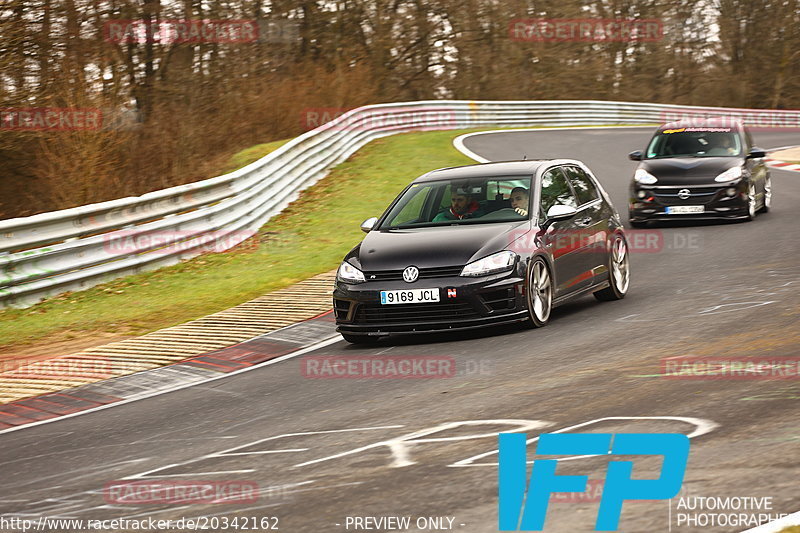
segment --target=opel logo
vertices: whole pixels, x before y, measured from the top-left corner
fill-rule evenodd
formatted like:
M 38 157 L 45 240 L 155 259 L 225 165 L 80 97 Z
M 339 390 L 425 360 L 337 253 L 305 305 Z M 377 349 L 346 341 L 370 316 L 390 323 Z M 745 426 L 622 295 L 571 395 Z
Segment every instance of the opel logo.
M 688 189 L 681 189 L 678 193 L 678 197 L 683 200 L 685 200 L 691 197 L 691 191 Z
M 404 281 L 410 283 L 414 282 L 418 279 L 419 275 L 419 269 L 414 266 L 408 266 L 403 272 L 402 276 Z

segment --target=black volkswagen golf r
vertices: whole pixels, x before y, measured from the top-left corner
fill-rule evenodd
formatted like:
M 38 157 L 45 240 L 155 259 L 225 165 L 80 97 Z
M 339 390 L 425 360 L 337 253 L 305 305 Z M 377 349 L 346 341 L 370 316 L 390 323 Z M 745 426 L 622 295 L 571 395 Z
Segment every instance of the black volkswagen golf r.
M 628 246 L 620 217 L 590 170 L 576 160 L 546 160 L 480 164 L 432 171 L 414 180 L 394 201 L 380 218 L 370 218 L 361 225 L 367 236 L 345 258 L 338 271 L 334 293 L 334 310 L 339 332 L 351 343 L 371 342 L 388 335 L 448 331 L 524 321 L 535 327 L 547 325 L 553 307 L 571 298 L 591 292 L 600 300 L 623 299 L 629 287 Z
M 723 119 L 698 119 L 665 124 L 659 128 L 650 141 L 645 152 L 635 151 L 629 154 L 630 159 L 640 161 L 630 185 L 629 220 L 632 226 L 639 227 L 652 220 L 697 219 L 718 218 L 752 220 L 759 210 L 766 212 L 770 209 L 772 190 L 768 168 L 764 162 L 765 151 L 754 146 L 751 136 L 741 123 Z

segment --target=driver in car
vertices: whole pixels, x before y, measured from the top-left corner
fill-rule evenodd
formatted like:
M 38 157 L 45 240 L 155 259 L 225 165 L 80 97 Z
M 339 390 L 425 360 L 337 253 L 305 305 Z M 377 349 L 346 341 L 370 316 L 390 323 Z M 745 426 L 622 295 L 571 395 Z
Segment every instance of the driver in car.
M 451 206 L 447 209 L 441 212 L 434 217 L 433 222 L 438 222 L 450 220 L 459 220 L 467 218 L 472 218 L 481 216 L 480 207 L 477 201 L 464 191 L 460 189 L 451 194 Z
M 708 155 L 727 156 L 732 155 L 736 155 L 737 151 L 733 145 L 732 138 L 728 135 L 724 135 L 720 140 L 717 146 L 708 151 Z
M 511 192 L 510 196 L 511 206 L 520 216 L 528 216 L 529 196 L 528 190 L 522 187 L 515 187 Z
M 732 137 L 725 135 L 727 136 L 723 137 L 722 144 L 723 149 L 726 151 L 726 155 L 736 155 L 737 151 L 733 144 Z

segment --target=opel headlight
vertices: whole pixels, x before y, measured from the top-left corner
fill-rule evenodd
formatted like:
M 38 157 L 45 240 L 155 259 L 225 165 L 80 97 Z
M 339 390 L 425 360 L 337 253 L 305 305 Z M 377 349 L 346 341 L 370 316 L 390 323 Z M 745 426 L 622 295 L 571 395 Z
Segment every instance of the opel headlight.
M 340 266 L 337 273 L 339 280 L 349 283 L 360 283 L 365 282 L 365 277 L 362 271 L 352 265 L 345 260 Z
M 635 181 L 641 184 L 649 185 L 657 182 L 657 178 L 642 168 L 640 168 L 635 171 L 634 178 Z
M 729 169 L 725 171 L 718 175 L 715 179 L 716 182 L 726 182 L 735 180 L 741 177 L 743 173 L 741 167 L 736 166 Z
M 470 277 L 482 276 L 510 270 L 514 265 L 517 255 L 511 251 L 501 251 L 468 264 L 464 267 L 460 275 Z

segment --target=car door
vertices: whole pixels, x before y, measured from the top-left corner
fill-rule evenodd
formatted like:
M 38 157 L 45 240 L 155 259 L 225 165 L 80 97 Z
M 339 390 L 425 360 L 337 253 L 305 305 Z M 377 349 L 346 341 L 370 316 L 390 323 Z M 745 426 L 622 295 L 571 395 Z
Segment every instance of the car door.
M 578 212 L 575 218 L 575 224 L 584 248 L 581 253 L 583 261 L 583 276 L 590 276 L 592 285 L 600 274 L 604 274 L 608 268 L 608 255 L 606 247 L 608 224 L 600 194 L 591 178 L 579 166 L 565 165 L 564 170 L 574 191 L 578 205 Z
M 580 229 L 575 222 L 578 217 L 546 223 L 546 214 L 551 207 L 560 204 L 578 209 L 576 197 L 562 168 L 559 166 L 546 169 L 539 181 L 539 200 L 540 226 L 548 225 L 542 237 L 543 245 L 553 259 L 556 283 L 556 297 L 563 296 L 591 285 L 591 277 L 586 275 L 588 261 L 585 256 L 586 250 L 580 238 Z

